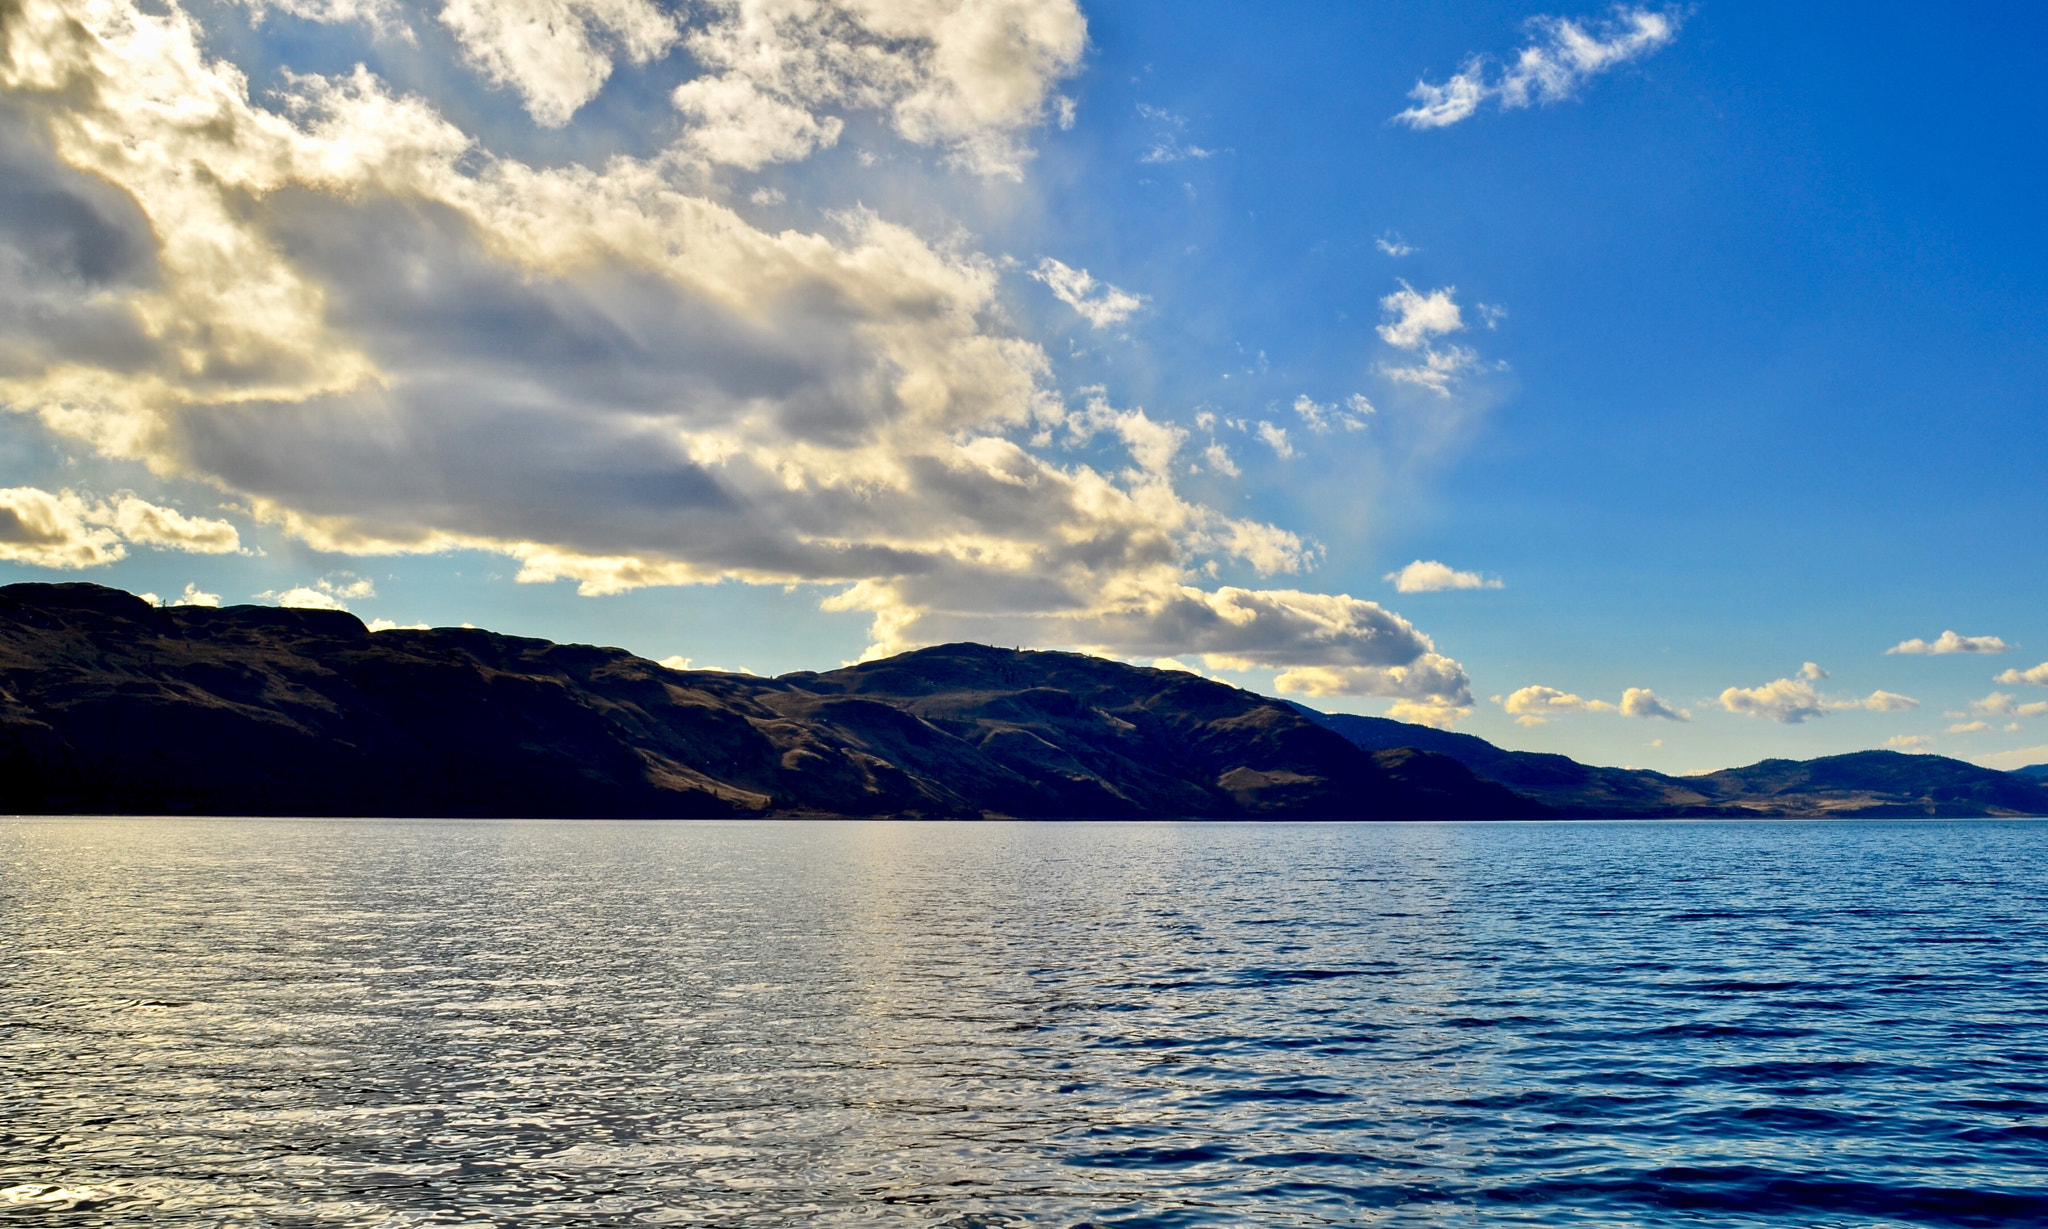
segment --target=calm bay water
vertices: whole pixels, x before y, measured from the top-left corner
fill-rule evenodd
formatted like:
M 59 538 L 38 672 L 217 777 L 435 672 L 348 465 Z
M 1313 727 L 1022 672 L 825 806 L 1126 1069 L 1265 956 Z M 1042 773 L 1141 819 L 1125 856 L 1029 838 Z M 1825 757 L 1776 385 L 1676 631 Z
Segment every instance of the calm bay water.
M 698 824 L 0 820 L 0 1221 L 38 1224 L 471 1225 L 1999 1225 L 2048 1222 L 2048 823 L 1353 825 Z

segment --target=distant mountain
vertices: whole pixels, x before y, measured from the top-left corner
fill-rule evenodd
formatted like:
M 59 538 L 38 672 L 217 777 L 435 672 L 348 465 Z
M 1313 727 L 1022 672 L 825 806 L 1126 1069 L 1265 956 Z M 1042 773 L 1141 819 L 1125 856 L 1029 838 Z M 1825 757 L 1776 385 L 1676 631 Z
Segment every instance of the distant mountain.
M 1406 819 L 1539 817 L 1549 812 L 1444 756 L 1410 748 L 1365 750 L 1285 704 L 1183 672 L 1145 669 L 1077 654 L 948 645 L 830 672 L 772 678 L 669 669 L 617 649 L 564 645 L 467 629 L 369 632 L 352 614 L 259 607 L 158 609 L 129 594 L 86 583 L 0 587 L 0 806 L 12 811 L 333 815 L 678 817 L 808 815 Z
M 2048 763 L 2044 763 L 2013 770 L 2016 775 L 2048 778 Z
M 1800 762 L 1776 759 L 1699 776 L 1675 777 L 1646 770 L 1592 767 L 1559 755 L 1508 751 L 1473 736 L 1439 731 L 1381 718 L 1322 713 L 1296 704 L 1294 708 L 1366 749 L 1410 745 L 1458 760 L 1478 775 L 1541 802 L 1565 816 L 1613 818 L 2048 815 L 2048 781 L 2038 784 L 2021 773 L 2048 778 L 2048 766 L 2006 774 L 1941 756 L 1867 751 Z

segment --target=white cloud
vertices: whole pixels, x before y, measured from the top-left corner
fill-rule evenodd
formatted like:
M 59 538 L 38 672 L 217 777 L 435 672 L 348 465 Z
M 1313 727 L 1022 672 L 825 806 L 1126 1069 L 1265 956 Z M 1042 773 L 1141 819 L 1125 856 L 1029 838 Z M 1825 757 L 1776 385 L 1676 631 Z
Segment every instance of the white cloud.
M 77 494 L 67 490 L 52 494 L 33 487 L 0 488 L 0 560 L 47 568 L 78 569 L 108 565 L 125 557 L 127 552 L 116 533 Z
M 258 594 L 259 599 L 274 596 L 278 605 L 284 608 L 344 611 L 348 609 L 345 603 L 329 593 L 313 587 L 297 586 L 278 594 Z
M 1489 579 L 1475 572 L 1458 571 L 1438 561 L 1417 560 L 1396 571 L 1386 574 L 1383 579 L 1394 583 L 1397 592 L 1414 593 L 1469 589 L 1498 589 L 1504 587 L 1503 582 L 1497 578 Z
M 1531 726 L 1541 724 L 1548 718 L 1556 715 L 1588 712 L 1609 713 L 1618 711 L 1615 705 L 1599 700 L 1591 700 L 1547 686 L 1533 685 L 1517 689 L 1502 702 L 1507 714 L 1516 716 L 1520 725 Z
M 1425 388 L 1448 397 L 1450 382 L 1478 364 L 1478 356 L 1471 348 L 1452 345 L 1438 349 L 1431 340 L 1466 328 L 1459 305 L 1455 301 L 1455 287 L 1443 287 L 1424 295 L 1402 280 L 1401 289 L 1382 298 L 1381 307 L 1389 319 L 1376 329 L 1384 342 L 1416 354 L 1420 361 L 1406 364 L 1381 363 L 1376 370 L 1392 380 Z
M 2006 670 L 1995 677 L 1994 682 L 2006 685 L 2031 685 L 2048 686 L 2048 661 L 2034 667 L 2024 670 L 2014 668 Z
M 237 532 L 229 522 L 188 516 L 130 495 L 111 502 L 93 502 L 69 489 L 51 493 L 33 487 L 0 488 L 0 560 L 56 569 L 81 569 L 111 564 L 128 556 L 123 542 L 196 553 L 229 553 L 241 549 Z
M 1854 702 L 1856 706 L 1870 711 L 1888 713 L 1909 711 L 1918 707 L 1920 702 L 1916 699 L 1899 694 L 1880 690 L 1876 690 L 1863 700 Z
M 2007 652 L 2012 647 L 1997 636 L 1962 636 L 1948 629 L 1932 642 L 1917 638 L 1906 640 L 1885 651 L 1887 655 L 1902 654 L 1911 655 L 1992 654 Z
M 1887 746 L 1900 749 L 1909 749 L 1927 746 L 1934 741 L 1925 735 L 1895 735 L 1887 738 Z
M 1286 429 L 1278 426 L 1270 421 L 1260 421 L 1256 431 L 1258 438 L 1272 448 L 1278 458 L 1285 460 L 1294 458 L 1297 454 L 1290 443 Z
M 401 624 L 386 618 L 373 618 L 366 626 L 371 633 L 394 630 L 429 630 L 429 625 L 424 622 L 418 622 L 411 624 Z
M 128 495 L 113 504 L 111 523 L 124 539 L 135 544 L 206 554 L 235 553 L 241 549 L 238 532 L 232 524 L 223 520 L 187 516 L 173 509 L 162 507 Z
M 1675 709 L 1649 689 L 1631 687 L 1625 690 L 1620 707 L 1621 715 L 1644 719 L 1661 719 L 1677 721 L 1689 721 L 1692 715 L 1687 711 Z
M 692 669 L 692 659 L 679 655 L 673 655 L 659 660 L 657 664 L 668 669 L 682 671 Z
M 717 84 L 678 97 L 699 127 L 686 141 L 696 149 L 734 154 L 742 165 L 757 165 L 775 151 L 790 151 L 810 135 L 838 134 L 839 119 L 826 111 L 858 109 L 884 113 L 898 136 L 916 144 L 946 148 L 954 162 L 985 175 L 1017 178 L 1029 154 L 1021 135 L 1052 113 L 1070 125 L 1073 105 L 1053 92 L 1059 81 L 1077 70 L 1086 42 L 1086 23 L 1073 0 L 807 0 L 795 4 L 760 0 L 707 0 L 709 21 L 683 36 L 690 55 L 716 77 Z
M 1144 305 L 1145 299 L 1096 280 L 1084 269 L 1076 270 L 1051 257 L 1045 257 L 1029 276 L 1046 284 L 1058 298 L 1097 329 L 1103 329 L 1122 322 Z
M 1293 408 L 1311 432 L 1319 435 L 1326 434 L 1340 428 L 1347 432 L 1365 429 L 1367 416 L 1376 412 L 1364 395 L 1354 394 L 1341 405 L 1318 403 L 1303 393 L 1294 400 Z
M 2048 762 L 2048 744 L 1994 753 L 1976 757 L 1974 762 L 1987 767 L 2005 771 L 2009 771 Z
M 1504 111 L 1567 100 L 1591 77 L 1658 50 L 1675 40 L 1681 17 L 1675 10 L 1653 11 L 1644 8 L 1617 6 L 1609 20 L 1589 25 L 1581 21 L 1547 16 L 1532 18 L 1529 24 L 1536 37 L 1495 77 L 1481 57 L 1470 58 L 1462 69 L 1439 86 L 1419 80 L 1410 95 L 1417 105 L 1393 116 L 1394 121 L 1419 129 L 1442 128 L 1469 118 L 1490 98 Z
M 953 639 L 1102 648 L 1126 656 L 1216 656 L 1296 675 L 1292 682 L 1453 710 L 1470 703 L 1462 670 L 1402 618 L 1371 603 L 1300 590 L 1197 587 L 1220 562 L 1239 561 L 1261 576 L 1306 574 L 1319 551 L 1290 531 L 1196 503 L 1172 485 L 1181 429 L 1131 411 L 1072 409 L 1053 390 L 1045 352 L 1004 325 L 1001 264 L 953 237 L 935 241 L 864 210 L 836 214 L 820 232 L 757 229 L 706 185 L 699 127 L 684 127 L 678 148 L 586 166 L 565 157 L 537 166 L 497 152 L 417 97 L 396 95 L 373 73 L 286 76 L 273 105 L 255 106 L 227 38 L 212 52 L 194 11 L 110 0 L 20 0 L 0 28 L 0 89 L 42 137 L 0 150 L 9 181 L 58 195 L 95 219 L 102 271 L 24 264 L 0 280 L 0 302 L 31 289 L 61 330 L 0 310 L 0 400 L 72 445 L 211 486 L 309 550 L 360 556 L 476 549 L 518 560 L 520 582 L 573 581 L 585 595 L 712 581 L 831 586 L 830 609 L 869 615 L 871 655 Z M 683 43 L 715 79 L 739 73 L 769 97 L 829 118 L 826 103 L 884 108 L 901 135 L 989 168 L 1077 60 L 1085 27 L 1069 3 L 704 5 Z M 6 550 L 91 567 L 129 549 L 87 500 L 16 499 Z M 1070 431 L 1113 433 L 1133 460 L 1113 472 L 1040 455 Z M 229 540 L 198 517 L 133 519 L 160 544 L 216 549 Z M 631 55 L 612 27 L 637 9 L 567 9 L 599 53 Z M 365 581 L 337 575 L 290 591 L 291 600 L 345 606 Z M 532 75 L 534 97 L 568 106 L 592 77 Z M 497 15 L 500 43 L 537 7 Z
M 600 90 L 612 72 L 617 55 L 642 64 L 663 54 L 682 36 L 673 18 L 646 0 L 447 0 L 439 16 L 486 80 L 514 88 L 537 124 L 560 128 Z
M 1827 716 L 1828 708 L 1811 684 L 1813 677 L 1825 677 L 1825 672 L 1808 662 L 1798 678 L 1781 678 L 1757 687 L 1747 688 L 1729 687 L 1721 693 L 1719 700 L 1725 710 L 1787 724 L 1799 724 L 1809 719 Z
M 201 591 L 195 582 L 188 582 L 180 596 L 168 604 L 173 607 L 197 607 L 218 608 L 221 604 L 221 598 L 219 594 Z
M 1213 441 L 1204 448 L 1203 456 L 1210 469 L 1217 473 L 1232 477 L 1238 477 L 1241 471 L 1230 455 L 1227 449 L 1220 443 Z
M 1994 691 L 1983 698 L 1972 702 L 1970 706 L 1974 711 L 1987 715 L 2009 717 L 2036 717 L 2048 714 L 2048 700 L 2020 704 L 2013 695 Z
M 1981 720 L 1962 723 L 1957 723 L 1948 727 L 1947 732 L 1951 734 L 1984 732 L 1989 729 L 1988 724 Z
M 1820 667 L 1815 663 L 1810 661 L 1803 663 L 1796 675 L 1797 678 L 1807 681 L 1818 681 L 1827 679 L 1830 675 L 1828 671 Z
M 1398 258 L 1413 254 L 1416 249 L 1404 241 L 1397 232 L 1389 231 L 1382 234 L 1375 239 L 1375 246 L 1382 253 L 1392 257 Z
M 1402 280 L 1401 289 L 1382 298 L 1381 306 L 1391 319 L 1377 327 L 1378 334 L 1389 344 L 1411 350 L 1424 346 L 1432 336 L 1459 331 L 1465 327 L 1459 306 L 1455 301 L 1455 287 L 1443 287 L 1424 295 Z

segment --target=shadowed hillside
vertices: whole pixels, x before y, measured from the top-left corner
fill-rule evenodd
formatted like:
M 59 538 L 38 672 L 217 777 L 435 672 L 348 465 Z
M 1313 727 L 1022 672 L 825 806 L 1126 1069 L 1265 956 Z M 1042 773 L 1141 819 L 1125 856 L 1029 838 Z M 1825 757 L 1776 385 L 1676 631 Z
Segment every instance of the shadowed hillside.
M 1536 817 L 1547 812 L 1440 755 L 1365 751 L 1286 705 L 1186 673 L 1138 668 L 1082 655 L 949 645 L 835 671 L 767 679 L 709 671 L 674 671 L 622 651 L 455 629 L 370 632 L 351 614 L 263 607 L 158 609 L 127 593 L 83 583 L 0 588 L 0 804 L 15 812 L 188 812 L 230 814 L 717 817 L 765 814 L 1379 819 Z

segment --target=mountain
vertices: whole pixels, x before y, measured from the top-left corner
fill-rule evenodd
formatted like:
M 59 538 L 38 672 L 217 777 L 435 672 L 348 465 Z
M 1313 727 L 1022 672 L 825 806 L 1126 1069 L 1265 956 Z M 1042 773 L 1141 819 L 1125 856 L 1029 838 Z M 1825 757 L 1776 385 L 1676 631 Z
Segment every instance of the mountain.
M 2048 778 L 2048 763 L 2044 763 L 2020 768 L 2013 771 L 2015 775 Z
M 1549 812 L 1444 756 L 1405 747 L 1367 751 L 1280 702 L 1183 672 L 1144 669 L 1077 654 L 948 645 L 829 672 L 764 677 L 669 669 L 618 649 L 565 645 L 468 629 L 369 631 L 349 613 L 257 607 L 160 609 L 118 590 L 87 584 L 20 584 L 0 588 L 0 806 L 12 811 L 332 815 L 708 817 L 782 814 L 1154 818 L 1534 818 Z
M 1742 817 L 1831 817 L 2048 815 L 2048 783 L 1939 756 L 1867 751 L 1806 761 L 1774 760 L 1697 776 L 1675 777 L 1646 770 L 1587 766 L 1560 755 L 1507 751 L 1473 736 L 1432 730 L 1382 718 L 1323 713 L 1295 704 L 1295 709 L 1367 750 L 1410 745 L 1457 760 L 1479 776 L 1541 802 L 1565 816 L 1616 818 Z

